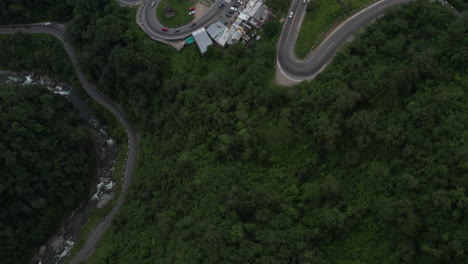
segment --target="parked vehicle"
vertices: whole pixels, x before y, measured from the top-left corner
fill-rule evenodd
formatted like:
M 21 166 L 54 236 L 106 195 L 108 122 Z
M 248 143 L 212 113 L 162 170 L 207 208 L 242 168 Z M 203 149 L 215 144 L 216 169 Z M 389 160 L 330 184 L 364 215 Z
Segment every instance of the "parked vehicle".
M 236 9 L 238 8 L 232 7 L 229 9 L 235 12 L 239 9 Z
M 189 11 L 192 11 L 196 9 L 195 6 L 193 6 L 189 8 Z
M 164 27 L 163 26 L 162 31 L 167 32 L 168 30 L 168 28 Z
M 218 5 L 220 9 L 221 8 L 222 8 L 226 5 L 223 3 L 221 3 Z
M 294 13 L 291 11 L 289 15 L 289 18 L 292 18 Z
M 43 24 L 47 26 L 52 24 L 50 23 L 52 22 L 47 22 Z
M 226 17 L 231 17 L 232 15 L 232 13 L 228 13 L 230 12 L 226 13 Z
M 191 26 L 192 27 L 196 26 L 197 23 L 192 23 Z
M 240 1 L 238 1 L 236 2 L 240 5 L 243 5 L 244 2 Z
M 151 7 L 154 7 L 156 3 L 154 0 L 151 4 Z
M 307 0 L 303 0 L 303 4 L 307 4 Z
M 180 29 L 175 29 L 174 31 L 175 33 L 180 32 Z
M 233 14 L 236 12 L 232 10 L 229 10 L 228 13 L 232 15 Z
M 190 13 L 189 11 L 189 15 L 192 15 L 196 13 L 195 11 L 191 11 Z
M 233 6 L 237 8 L 241 5 L 238 3 L 234 3 Z

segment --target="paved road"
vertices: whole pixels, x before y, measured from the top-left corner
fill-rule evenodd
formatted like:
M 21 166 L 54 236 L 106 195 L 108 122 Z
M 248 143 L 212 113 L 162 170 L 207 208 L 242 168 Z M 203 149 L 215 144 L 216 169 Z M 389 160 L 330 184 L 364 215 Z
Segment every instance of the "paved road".
M 337 50 L 361 28 L 365 25 L 381 15 L 390 8 L 400 4 L 408 3 L 415 0 L 381 0 L 370 6 L 362 10 L 344 22 L 339 26 L 310 54 L 304 59 L 298 59 L 295 55 L 294 50 L 297 37 L 299 33 L 306 10 L 307 5 L 303 3 L 303 0 L 293 0 L 290 9 L 294 14 L 292 18 L 287 18 L 283 28 L 283 31 L 278 43 L 277 56 L 277 68 L 283 76 L 294 82 L 313 79 L 331 61 Z M 163 26 L 157 19 L 155 13 L 155 9 L 161 0 L 154 0 L 143 3 L 139 10 L 137 20 L 144 31 L 151 36 L 159 39 L 168 41 L 184 39 L 190 35 L 194 30 L 212 23 L 225 14 L 235 1 L 221 9 L 218 6 L 219 1 L 212 5 L 203 16 L 197 22 L 196 26 L 192 27 L 191 24 L 179 27 L 179 32 L 175 32 L 172 28 L 166 32 L 162 31 Z M 154 6 L 150 6 L 154 2 Z
M 116 0 L 120 5 L 125 6 L 132 6 L 137 5 L 144 1 L 145 0 Z
M 294 16 L 286 20 L 278 45 L 277 56 L 277 64 L 278 68 L 285 76 L 294 81 L 310 80 L 314 78 L 332 59 L 338 49 L 362 27 L 381 15 L 390 8 L 400 4 L 408 3 L 415 0 L 381 0 L 362 10 L 345 21 L 341 24 L 332 32 L 328 36 L 318 47 L 303 60 L 296 57 L 294 52 L 296 41 L 306 10 L 306 5 L 302 3 L 302 0 L 294 0 L 290 11 L 294 11 Z
M 297 82 L 312 79 L 331 61 L 338 48 L 363 26 L 382 14 L 387 10 L 395 5 L 408 3 L 415 0 L 382 0 L 364 9 L 341 24 L 318 46 L 316 50 L 303 60 L 296 58 L 294 54 L 295 43 L 305 14 L 306 5 L 300 0 L 293 0 L 290 10 L 294 12 L 294 16 L 286 20 L 278 45 L 277 60 L 278 69 L 288 78 Z M 137 132 L 126 120 L 121 108 L 101 93 L 90 83 L 86 79 L 77 66 L 78 62 L 73 49 L 64 37 L 63 25 L 54 23 L 47 26 L 43 24 L 31 24 L 28 29 L 22 25 L 8 26 L 0 26 L 0 34 L 5 34 L 17 32 L 40 33 L 50 34 L 61 40 L 69 55 L 82 86 L 91 97 L 110 111 L 116 116 L 125 128 L 129 139 L 129 150 L 126 165 L 123 191 L 116 205 L 103 221 L 91 233 L 86 244 L 71 262 L 76 264 L 86 261 L 95 249 L 104 232 L 110 225 L 113 218 L 123 203 L 123 195 L 127 191 L 135 166 L 137 151 L 137 143 L 138 137 Z M 162 31 L 162 26 L 156 18 L 155 9 L 160 0 L 155 0 L 155 6 L 151 6 L 152 1 L 147 1 L 140 6 L 137 19 L 145 32 L 153 37 L 165 40 L 178 40 L 186 38 L 195 30 L 203 26 L 207 26 L 225 14 L 235 1 L 223 8 L 218 7 L 219 1 L 210 7 L 202 17 L 196 21 L 196 26 L 192 27 L 191 24 L 179 27 L 179 33 L 171 29 L 167 32 Z M 140 3 L 144 0 L 117 0 L 120 4 L 131 6 Z
M 75 264 L 84 263 L 89 257 L 97 246 L 100 239 L 105 231 L 110 225 L 117 212 L 121 207 L 124 201 L 123 196 L 127 191 L 135 168 L 138 145 L 138 135 L 136 130 L 126 119 L 123 111 L 120 106 L 112 101 L 95 88 L 95 86 L 88 81 L 78 68 L 78 61 L 75 53 L 72 47 L 66 40 L 64 34 L 64 25 L 52 23 L 50 26 L 43 23 L 34 24 L 9 26 L 0 26 L 0 34 L 9 34 L 17 32 L 34 33 L 46 33 L 54 36 L 62 42 L 69 56 L 81 84 L 90 97 L 110 111 L 118 119 L 125 129 L 128 137 L 128 147 L 129 145 L 124 177 L 124 185 L 120 196 L 115 206 L 102 222 L 90 233 L 86 244 L 70 263 Z
M 228 4 L 221 0 L 217 0 L 200 18 L 186 25 L 178 27 L 179 32 L 175 32 L 175 28 L 171 28 L 166 32 L 162 31 L 163 26 L 156 17 L 156 9 L 160 2 L 160 0 L 154 0 L 152 1 L 147 1 L 140 6 L 137 19 L 145 32 L 151 36 L 165 40 L 181 40 L 191 35 L 192 32 L 202 27 L 206 27 L 221 18 L 227 19 L 225 16 L 229 9 L 235 2 L 235 0 Z M 225 3 L 224 7 L 219 8 L 219 3 Z M 197 25 L 192 26 L 193 22 Z M 154 6 L 150 5 L 155 2 Z

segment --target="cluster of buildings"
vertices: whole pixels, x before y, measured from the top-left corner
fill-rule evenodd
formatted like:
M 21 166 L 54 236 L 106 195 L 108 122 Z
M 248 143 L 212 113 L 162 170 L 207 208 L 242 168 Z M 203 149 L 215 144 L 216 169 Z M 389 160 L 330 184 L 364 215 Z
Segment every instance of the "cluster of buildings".
M 193 32 L 191 37 L 186 40 L 186 44 L 196 43 L 202 55 L 207 51 L 208 47 L 215 43 L 223 48 L 227 45 L 231 45 L 240 41 L 247 42 L 254 38 L 260 41 L 260 36 L 256 34 L 256 31 L 262 28 L 264 24 L 270 20 L 272 16 L 270 9 L 263 3 L 263 0 L 248 0 L 244 7 L 230 26 L 226 20 L 222 18 L 205 28 L 203 27 Z M 230 0 L 225 0 L 226 2 L 230 2 Z

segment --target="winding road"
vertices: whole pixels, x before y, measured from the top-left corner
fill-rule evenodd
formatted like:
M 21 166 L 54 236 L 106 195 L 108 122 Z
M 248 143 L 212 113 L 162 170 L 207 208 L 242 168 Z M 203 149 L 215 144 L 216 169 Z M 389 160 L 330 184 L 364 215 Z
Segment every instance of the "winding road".
M 277 71 L 291 81 L 296 83 L 305 80 L 312 80 L 331 61 L 337 50 L 363 26 L 369 23 L 395 5 L 408 3 L 415 0 L 381 0 L 365 8 L 343 22 L 332 31 L 320 45 L 303 60 L 296 57 L 294 51 L 296 41 L 306 10 L 306 5 L 300 0 L 293 0 L 290 11 L 294 11 L 294 17 L 286 19 L 277 47 Z M 124 186 L 121 194 L 115 206 L 102 222 L 97 225 L 90 234 L 85 245 L 70 262 L 76 264 L 85 262 L 92 254 L 102 236 L 111 223 L 116 214 L 124 202 L 123 198 L 129 187 L 135 167 L 138 148 L 138 134 L 135 128 L 125 119 L 125 115 L 121 107 L 104 95 L 90 83 L 86 79 L 79 69 L 78 60 L 72 47 L 67 41 L 64 34 L 64 25 L 55 23 L 37 23 L 35 24 L 0 26 L 0 34 L 9 34 L 17 32 L 32 33 L 44 33 L 53 35 L 62 42 L 70 58 L 80 82 L 89 96 L 114 114 L 124 127 L 128 136 L 128 143 L 129 147 L 124 177 Z M 217 4 L 225 1 L 219 0 L 209 8 L 202 17 L 195 21 L 196 25 L 189 24 L 178 28 L 178 33 L 173 28 L 166 32 L 162 31 L 163 25 L 157 20 L 155 9 L 161 0 L 116 0 L 120 4 L 126 6 L 141 4 L 137 13 L 137 22 L 144 31 L 153 38 L 168 41 L 181 40 L 190 35 L 193 31 L 210 24 L 226 13 L 235 0 L 221 9 Z
M 83 263 L 89 258 L 97 246 L 100 239 L 111 223 L 116 214 L 122 206 L 124 200 L 123 198 L 129 187 L 135 167 L 138 150 L 138 134 L 135 128 L 125 119 L 125 115 L 121 107 L 103 94 L 92 84 L 88 81 L 79 69 L 78 64 L 78 60 L 73 48 L 66 40 L 63 25 L 54 23 L 49 24 L 45 23 L 38 23 L 36 24 L 5 26 L 0 26 L 0 34 L 9 34 L 18 32 L 29 33 L 44 33 L 52 35 L 61 41 L 69 56 L 78 78 L 88 95 L 111 112 L 119 121 L 125 129 L 128 137 L 128 153 L 125 166 L 124 179 L 124 185 L 120 196 L 115 206 L 102 222 L 99 223 L 90 233 L 84 247 L 76 254 L 70 263 L 75 264 Z
M 182 40 L 191 35 L 193 31 L 202 27 L 206 27 L 220 19 L 229 9 L 235 2 L 235 0 L 228 4 L 221 0 L 217 1 L 207 9 L 203 16 L 191 23 L 177 27 L 178 32 L 176 32 L 176 28 L 170 28 L 167 32 L 161 31 L 165 26 L 159 22 L 156 16 L 156 9 L 161 0 L 154 0 L 152 1 L 147 1 L 141 5 L 137 14 L 140 27 L 149 35 L 155 38 L 165 40 Z M 221 8 L 217 5 L 220 3 L 225 3 L 225 6 Z M 155 5 L 151 6 L 154 1 Z M 195 26 L 191 25 L 195 22 Z
M 415 0 L 381 0 L 365 8 L 349 18 L 333 30 L 319 46 L 304 59 L 298 59 L 295 55 L 295 45 L 306 10 L 306 5 L 302 4 L 302 0 L 295 0 L 292 5 L 290 11 L 294 12 L 293 18 L 288 18 L 285 23 L 278 45 L 277 54 L 277 69 L 285 76 L 292 81 L 299 82 L 303 80 L 311 80 L 326 67 L 327 64 L 331 61 L 337 50 L 361 28 L 381 15 L 390 8 L 396 5 L 408 3 Z
M 134 6 L 139 4 L 144 1 L 142 0 L 116 0 L 120 5 L 125 6 Z
M 397 5 L 408 3 L 415 0 L 381 0 L 363 9 L 342 23 L 332 32 L 328 36 L 319 46 L 304 59 L 300 59 L 295 56 L 294 49 L 296 42 L 306 11 L 307 5 L 303 3 L 303 0 L 293 0 L 288 14 L 292 11 L 294 14 L 292 18 L 287 18 L 284 24 L 282 33 L 277 46 L 277 73 L 288 79 L 290 83 L 298 83 L 304 80 L 311 80 L 326 67 L 340 47 L 357 32 L 361 28 L 383 14 L 391 8 Z M 160 2 L 160 0 L 146 0 L 139 8 L 137 15 L 137 21 L 140 26 L 148 35 L 154 39 L 165 41 L 181 40 L 191 35 L 192 32 L 202 27 L 205 27 L 221 18 L 236 1 L 233 0 L 223 8 L 218 7 L 218 3 L 226 3 L 222 0 L 218 0 L 204 13 L 202 17 L 195 21 L 196 25 L 189 24 L 178 27 L 176 32 L 175 28 L 171 28 L 167 31 L 162 30 L 164 27 L 157 19 L 155 10 Z

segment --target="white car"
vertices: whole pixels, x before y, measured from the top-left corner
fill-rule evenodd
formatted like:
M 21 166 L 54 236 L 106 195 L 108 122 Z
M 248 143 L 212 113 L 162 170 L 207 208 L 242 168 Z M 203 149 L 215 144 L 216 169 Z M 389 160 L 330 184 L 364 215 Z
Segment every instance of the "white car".
M 195 11 L 191 11 L 190 13 L 189 11 L 189 15 L 192 15 L 196 13 Z
M 154 0 L 151 4 L 151 7 L 154 7 L 156 2 Z
M 306 4 L 308 0 L 303 0 L 303 2 L 301 3 Z
M 229 9 L 235 12 L 239 9 L 236 9 L 238 8 L 232 7 Z
M 243 5 L 243 2 L 241 1 L 237 1 L 238 4 Z
M 289 15 L 289 18 L 292 18 L 294 13 L 291 11 Z
M 47 22 L 43 24 L 47 26 L 52 24 L 50 23 L 52 22 Z

